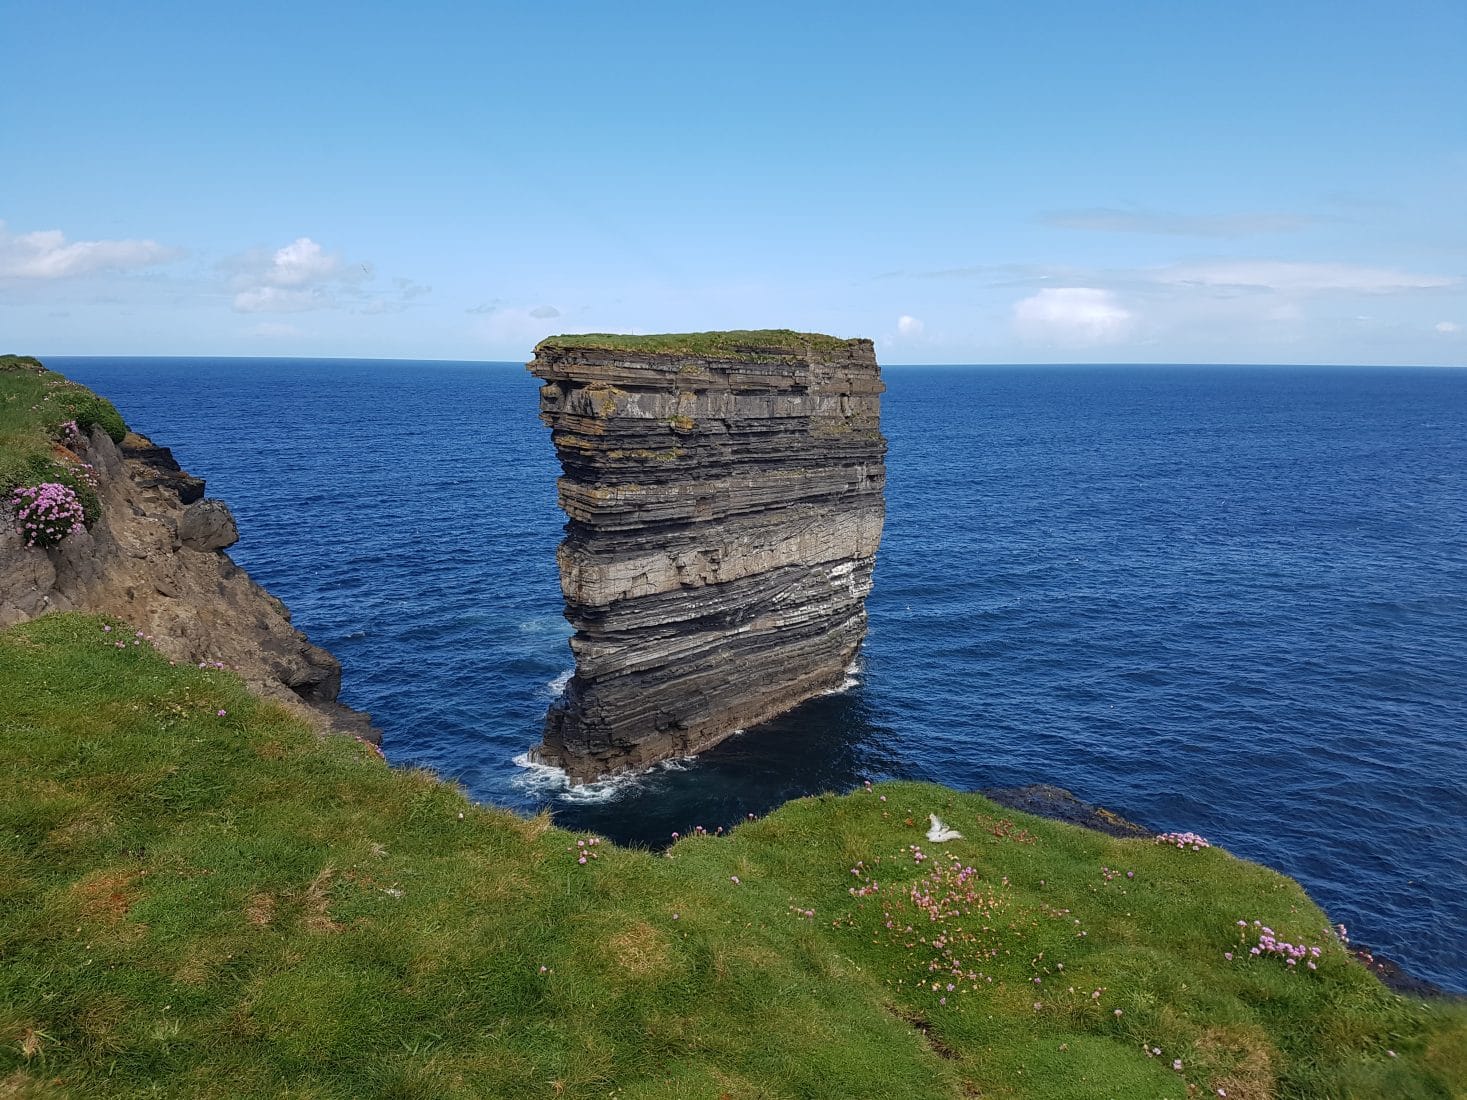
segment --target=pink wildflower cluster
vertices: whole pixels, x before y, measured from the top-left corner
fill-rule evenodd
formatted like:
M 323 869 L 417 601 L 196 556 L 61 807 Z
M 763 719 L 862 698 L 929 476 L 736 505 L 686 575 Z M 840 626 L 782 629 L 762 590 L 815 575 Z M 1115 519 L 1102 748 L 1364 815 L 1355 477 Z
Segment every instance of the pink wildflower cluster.
M 985 972 L 986 962 L 1003 952 L 1000 910 L 1005 903 L 994 887 L 980 883 L 977 871 L 949 852 L 946 864 L 934 858 L 926 874 L 904 891 L 887 891 L 883 901 L 881 930 L 888 941 L 913 953 L 912 963 L 918 969 L 917 988 L 937 995 L 938 1004 L 946 1006 L 948 994 L 970 992 L 995 980 Z M 878 893 L 878 883 L 863 860 L 850 869 L 862 884 L 849 892 L 859 899 Z M 914 855 L 914 845 L 894 857 L 903 862 Z
M 1197 851 L 1206 848 L 1211 847 L 1210 842 L 1201 836 L 1192 832 L 1170 832 L 1160 834 L 1155 837 L 1155 843 L 1173 845 L 1179 849 Z
M 1317 970 L 1317 961 L 1323 953 L 1321 947 L 1307 944 L 1295 944 L 1279 939 L 1271 928 L 1254 919 L 1250 925 L 1258 937 L 1257 943 L 1249 948 L 1249 957 L 1273 956 L 1283 958 L 1289 967 L 1296 967 L 1301 960 L 1310 971 Z M 1245 942 L 1250 928 L 1249 923 L 1243 920 L 1237 922 L 1240 940 Z M 1224 957 L 1231 961 L 1233 957 L 1233 952 L 1226 952 Z
M 58 429 L 60 442 L 69 446 L 82 442 L 83 436 L 75 419 L 61 423 Z
M 131 639 L 131 645 L 135 647 L 140 646 L 143 641 L 153 643 L 153 637 L 138 629 Z M 117 640 L 104 638 L 104 642 L 110 641 L 117 649 L 126 649 L 128 644 L 128 639 Z M 105 636 L 113 633 L 113 627 L 109 624 L 102 626 L 102 632 Z
M 850 873 L 861 881 L 862 886 L 848 888 L 848 893 L 855 897 L 862 898 L 878 892 L 880 888 L 878 882 L 868 874 L 864 861 L 858 861 L 856 865 L 850 869 Z
M 55 547 L 68 535 L 81 533 L 84 529 L 84 510 L 74 491 L 64 484 L 48 482 L 37 486 L 20 487 L 13 491 L 10 502 L 19 533 L 23 536 L 28 547 Z
M 723 826 L 718 826 L 715 830 L 711 832 L 701 825 L 695 825 L 691 833 L 685 834 L 689 837 L 696 836 L 719 836 L 723 835 L 725 830 Z M 675 842 L 683 838 L 683 834 L 675 831 L 670 834 L 673 841 Z M 750 814 L 746 820 L 754 820 L 754 815 Z
M 590 836 L 577 840 L 574 847 L 567 846 L 567 851 L 577 854 L 577 865 L 586 865 L 589 860 L 599 860 L 599 852 L 594 851 L 601 841 L 599 837 Z

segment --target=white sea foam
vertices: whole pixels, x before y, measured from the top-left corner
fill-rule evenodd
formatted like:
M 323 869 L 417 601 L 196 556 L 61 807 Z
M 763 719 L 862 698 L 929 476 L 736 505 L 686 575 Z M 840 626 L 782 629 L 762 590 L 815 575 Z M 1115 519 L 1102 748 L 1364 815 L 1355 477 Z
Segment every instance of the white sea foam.
M 642 778 L 642 773 L 626 773 L 579 785 L 567 784 L 556 796 L 559 801 L 578 805 L 599 804 L 610 802 L 628 790 L 639 786 Z
M 539 797 L 580 805 L 605 803 L 640 785 L 650 776 L 661 771 L 687 771 L 693 761 L 693 756 L 667 759 L 645 768 L 621 773 L 588 783 L 575 784 L 562 768 L 529 759 L 529 752 L 513 756 L 513 763 L 523 771 L 511 780 L 512 785 Z
M 825 690 L 821 695 L 834 695 L 846 692 L 858 686 L 860 682 L 858 674 L 861 670 L 859 657 L 846 668 L 844 681 L 837 687 Z
M 568 778 L 564 770 L 557 767 L 532 760 L 528 751 L 513 757 L 511 762 L 523 771 L 512 778 L 511 782 L 519 788 L 536 792 L 550 792 L 568 784 Z
M 574 673 L 574 668 L 570 668 L 563 671 L 545 685 L 545 691 L 553 698 L 559 698 Z

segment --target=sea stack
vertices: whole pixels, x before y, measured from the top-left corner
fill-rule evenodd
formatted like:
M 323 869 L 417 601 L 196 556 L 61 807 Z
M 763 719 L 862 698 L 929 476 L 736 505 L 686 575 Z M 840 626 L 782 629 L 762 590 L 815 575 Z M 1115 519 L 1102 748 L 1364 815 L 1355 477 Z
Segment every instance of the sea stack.
M 541 412 L 563 468 L 558 497 L 569 518 L 558 558 L 576 668 L 560 700 L 549 710 L 538 756 L 582 781 L 694 752 L 842 684 L 866 631 L 865 607 L 884 519 L 885 443 L 879 429 L 880 377 L 872 342 L 781 330 L 646 336 L 591 335 L 554 337 L 539 343 L 528 369 L 542 380 Z

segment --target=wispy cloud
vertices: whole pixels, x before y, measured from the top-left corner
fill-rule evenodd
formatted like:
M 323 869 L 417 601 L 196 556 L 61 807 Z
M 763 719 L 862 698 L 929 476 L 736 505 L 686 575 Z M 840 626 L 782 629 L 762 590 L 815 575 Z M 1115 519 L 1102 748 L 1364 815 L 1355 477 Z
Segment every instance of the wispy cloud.
M 1032 296 L 1016 303 L 1013 308 L 1013 323 L 1017 335 L 1026 341 L 1079 347 L 1112 344 L 1125 340 L 1131 333 L 1137 319 L 1133 312 L 1121 305 L 1116 295 L 1109 290 L 1091 287 L 1044 288 Z
M 919 319 L 910 315 L 901 315 L 897 321 L 897 331 L 901 336 L 909 338 L 921 338 L 925 332 L 925 324 Z
M 1143 273 L 1156 282 L 1172 285 L 1278 291 L 1286 293 L 1307 294 L 1336 292 L 1378 294 L 1458 287 L 1464 285 L 1461 277 L 1419 273 L 1344 263 L 1317 263 L 1270 260 L 1216 260 L 1179 264 Z
M 374 296 L 352 307 L 352 312 L 368 315 L 378 315 L 402 312 L 410 308 L 414 301 L 430 293 L 432 288 L 401 277 L 393 279 L 393 290 L 390 294 Z
M 483 340 L 491 344 L 531 345 L 552 334 L 561 326 L 557 323 L 563 314 L 560 309 L 551 305 L 513 306 L 495 300 L 466 310 L 467 313 L 483 316 L 483 320 L 474 323 L 474 328 Z
M 885 273 L 876 278 L 886 280 L 905 277 L 924 280 L 971 280 L 991 288 L 1037 285 L 1064 277 L 1066 269 L 1034 264 L 1002 263 L 998 264 L 985 264 L 929 270 Z
M 0 220 L 0 277 L 52 280 L 108 272 L 134 271 L 175 261 L 186 254 L 180 249 L 163 245 L 150 239 L 97 240 L 68 242 L 60 229 L 13 234 L 8 231 L 4 222 Z
M 1214 215 L 1145 210 L 1097 207 L 1080 209 L 1043 212 L 1037 219 L 1043 224 L 1058 228 L 1119 233 L 1132 233 L 1215 238 L 1230 238 L 1297 231 L 1319 220 L 1311 216 L 1279 212 L 1248 212 Z
M 491 315 L 497 313 L 519 313 L 536 320 L 547 320 L 562 317 L 562 311 L 553 305 L 541 304 L 530 307 L 514 307 L 501 299 L 494 299 L 466 309 L 465 312 L 476 315 Z

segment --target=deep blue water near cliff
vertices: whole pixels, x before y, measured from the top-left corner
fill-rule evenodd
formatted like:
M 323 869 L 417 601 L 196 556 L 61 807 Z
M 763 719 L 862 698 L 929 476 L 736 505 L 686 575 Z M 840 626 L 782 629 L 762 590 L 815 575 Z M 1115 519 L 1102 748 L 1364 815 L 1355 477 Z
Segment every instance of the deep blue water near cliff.
M 652 844 L 698 823 L 712 828 L 812 791 L 848 789 L 867 777 L 915 776 L 967 788 L 1049 781 L 1158 828 L 1188 829 L 1295 876 L 1355 936 L 1448 988 L 1467 989 L 1467 370 L 1300 368 L 890 368 L 882 421 L 890 439 L 888 517 L 858 685 L 640 780 L 567 793 L 548 775 L 518 765 L 570 660 L 553 557 L 561 526 L 549 436 L 536 417 L 536 384 L 519 365 L 343 361 L 49 359 L 48 364 L 112 397 L 135 428 L 155 437 L 232 506 L 244 535 L 233 556 L 294 610 L 296 622 L 345 664 L 345 700 L 376 715 L 393 762 L 429 765 L 483 799 L 529 811 L 549 804 L 562 824 Z

